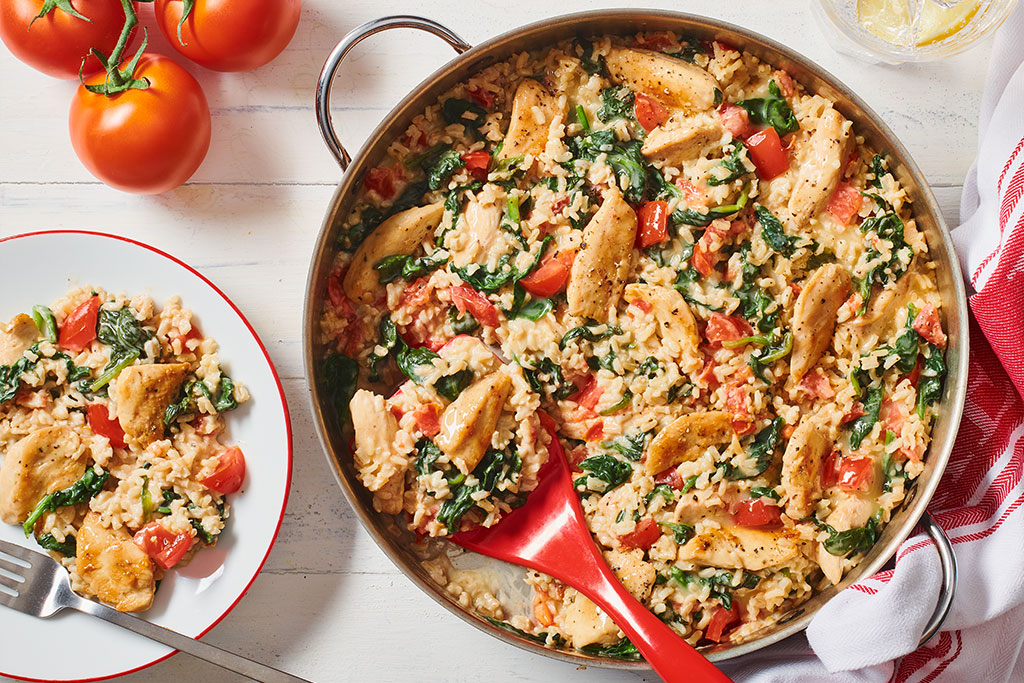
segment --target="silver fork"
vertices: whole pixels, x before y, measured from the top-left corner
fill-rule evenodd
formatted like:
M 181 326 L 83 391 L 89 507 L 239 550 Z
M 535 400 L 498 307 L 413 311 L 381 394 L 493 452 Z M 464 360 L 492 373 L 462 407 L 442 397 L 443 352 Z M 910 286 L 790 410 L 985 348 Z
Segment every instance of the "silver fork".
M 144 620 L 81 597 L 72 591 L 68 572 L 50 556 L 0 540 L 0 567 L 11 575 L 0 574 L 0 594 L 0 603 L 30 615 L 45 618 L 69 608 L 95 616 L 171 647 L 232 671 L 264 683 L 310 683 L 305 680 L 156 625 Z

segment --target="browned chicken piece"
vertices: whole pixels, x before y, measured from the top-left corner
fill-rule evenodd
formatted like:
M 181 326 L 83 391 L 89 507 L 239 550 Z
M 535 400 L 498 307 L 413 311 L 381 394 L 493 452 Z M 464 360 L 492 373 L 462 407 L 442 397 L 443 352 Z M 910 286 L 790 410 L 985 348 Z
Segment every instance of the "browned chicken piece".
M 18 361 L 24 353 L 39 338 L 39 332 L 32 318 L 25 314 L 19 314 L 0 330 L 0 365 L 12 365 Z
M 824 521 L 839 532 L 865 526 L 875 511 L 877 506 L 872 497 L 864 497 L 855 493 L 843 492 L 837 492 L 833 510 Z M 842 580 L 844 556 L 831 555 L 820 542 L 817 549 L 817 561 L 827 579 L 834 585 L 838 584 Z
M 793 345 L 790 363 L 790 381 L 794 386 L 813 368 L 832 341 L 838 310 L 848 296 L 851 284 L 851 277 L 844 267 L 838 264 L 826 264 L 819 267 L 805 282 L 795 304 L 792 320 Z
M 463 218 L 459 225 L 459 232 L 464 233 L 468 238 L 459 241 L 465 245 L 452 254 L 452 263 L 458 267 L 464 267 L 470 263 L 486 263 L 491 256 L 499 256 L 509 249 L 500 225 L 504 204 L 501 200 L 484 202 L 480 197 L 484 196 L 483 192 L 475 196 L 471 196 L 464 211 Z
M 580 593 L 576 593 L 567 604 L 563 614 L 562 627 L 575 647 L 583 647 L 593 643 L 607 644 L 617 641 L 619 629 L 609 617 L 597 608 L 593 602 Z M 614 573 L 628 591 L 643 602 L 649 596 L 656 578 L 656 572 L 652 564 L 643 560 L 643 550 L 636 549 L 629 551 L 611 550 L 604 553 L 605 558 Z
M 797 531 L 785 529 L 773 531 L 736 526 L 707 529 L 679 548 L 678 558 L 703 565 L 730 568 L 740 568 L 750 571 L 758 571 L 789 562 L 800 554 L 802 546 L 807 543 Z
M 644 551 L 640 549 L 630 550 L 609 550 L 604 553 L 605 558 L 613 572 L 631 594 L 643 603 L 649 596 L 656 579 L 656 571 L 653 564 L 644 560 Z
M 616 82 L 628 85 L 633 90 L 657 99 L 665 106 L 690 112 L 703 111 L 714 107 L 718 96 L 715 91 L 720 91 L 718 82 L 705 70 L 672 57 L 650 50 L 626 48 L 611 48 L 604 59 L 611 79 Z
M 864 315 L 854 315 L 844 323 L 853 328 L 856 341 L 863 346 L 871 342 L 867 339 L 873 335 L 875 341 L 888 339 L 898 329 L 897 313 L 923 292 L 934 290 L 934 286 L 926 275 L 920 271 L 921 260 L 915 257 L 911 262 L 906 273 L 899 277 L 896 281 L 872 296 Z
M 697 158 L 705 146 L 722 138 L 724 130 L 718 117 L 706 112 L 690 116 L 675 114 L 662 125 L 649 132 L 644 141 L 641 151 L 642 155 L 649 160 L 659 161 L 668 166 L 681 167 L 684 162 Z
M 627 302 L 642 300 L 649 304 L 658 324 L 659 335 L 664 339 L 671 340 L 683 353 L 694 354 L 700 343 L 696 321 L 688 304 L 679 292 L 668 287 L 637 283 L 630 283 L 625 288 L 624 297 Z
M 446 408 L 441 417 L 441 430 L 435 440 L 436 444 L 464 474 L 470 473 L 480 461 L 491 444 L 493 434 L 511 388 L 511 378 L 502 372 L 494 372 L 469 386 Z
M 851 140 L 846 121 L 835 109 L 827 107 L 815 123 L 814 131 L 797 157 L 798 169 L 788 204 L 788 211 L 795 229 L 800 230 L 812 216 L 816 215 L 827 203 L 841 179 Z
M 366 237 L 354 254 L 342 284 L 345 294 L 353 301 L 365 304 L 372 304 L 380 288 L 379 273 L 373 267 L 386 257 L 398 254 L 409 254 L 415 251 L 440 223 L 444 212 L 443 201 L 421 207 L 414 207 L 398 213 L 384 221 Z
M 548 141 L 551 124 L 556 119 L 565 119 L 564 107 L 559 106 L 559 100 L 548 92 L 541 83 L 531 78 L 525 78 L 519 85 L 514 96 L 510 118 L 510 124 L 499 155 L 499 159 L 511 159 L 529 154 L 536 156 L 544 151 Z
M 367 390 L 359 389 L 349 403 L 355 435 L 355 446 L 354 461 L 359 478 L 367 489 L 374 493 L 374 506 L 378 511 L 388 514 L 396 514 L 401 511 L 407 461 L 399 457 L 394 444 L 398 429 L 397 420 L 388 408 L 383 397 Z
M 69 487 L 84 475 L 86 467 L 84 455 L 85 448 L 76 432 L 68 427 L 56 426 L 39 429 L 22 438 L 7 450 L 0 468 L 0 520 L 8 524 L 19 524 L 26 520 L 40 500 L 48 494 Z
M 814 420 L 804 417 L 791 435 L 783 455 L 781 481 L 783 489 L 790 493 L 785 506 L 785 513 L 794 520 L 803 519 L 812 513 L 815 505 L 821 497 L 820 474 L 822 463 L 831 450 L 831 443 L 821 426 Z
M 681 415 L 655 436 L 647 448 L 645 470 L 648 475 L 655 475 L 669 467 L 698 458 L 708 447 L 730 442 L 733 436 L 730 413 L 724 411 L 705 411 Z
M 147 610 L 152 604 L 155 591 L 154 565 L 148 555 L 134 543 L 129 531 L 124 526 L 116 530 L 104 527 L 97 512 L 89 512 L 77 534 L 77 570 L 85 585 L 86 591 L 121 612 L 137 612 Z
M 110 393 L 116 407 L 117 418 L 128 439 L 144 447 L 163 438 L 165 428 L 164 419 L 167 408 L 177 397 L 190 368 L 187 363 L 133 365 L 124 369 L 118 376 Z
M 610 307 L 616 305 L 621 297 L 631 264 L 632 249 L 637 229 L 637 220 L 635 212 L 623 198 L 618 188 L 614 186 L 608 190 L 601 206 L 584 229 L 583 241 L 572 266 L 567 291 L 568 312 L 572 315 L 592 319 L 599 322 L 607 322 Z

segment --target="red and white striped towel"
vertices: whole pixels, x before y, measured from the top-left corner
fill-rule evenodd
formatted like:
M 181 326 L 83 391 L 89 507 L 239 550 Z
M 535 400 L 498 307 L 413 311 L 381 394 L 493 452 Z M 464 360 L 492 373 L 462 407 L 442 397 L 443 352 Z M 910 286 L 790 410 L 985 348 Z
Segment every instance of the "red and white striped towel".
M 804 638 L 792 638 L 743 662 L 723 667 L 735 680 L 753 683 L 823 681 L 898 683 L 992 683 L 1024 681 L 1024 487 L 1024 209 L 1024 3 L 1013 14 L 996 37 L 980 120 L 979 157 L 967 176 L 961 208 L 962 225 L 952 232 L 962 266 L 972 290 L 970 336 L 971 353 L 966 407 L 951 460 L 929 510 L 952 541 L 959 567 L 959 585 L 951 612 L 941 632 L 924 647 L 915 645 L 935 605 L 940 579 L 938 560 L 929 538 L 921 533 L 904 542 L 897 553 L 895 568 L 858 582 L 832 599 L 814 619 Z

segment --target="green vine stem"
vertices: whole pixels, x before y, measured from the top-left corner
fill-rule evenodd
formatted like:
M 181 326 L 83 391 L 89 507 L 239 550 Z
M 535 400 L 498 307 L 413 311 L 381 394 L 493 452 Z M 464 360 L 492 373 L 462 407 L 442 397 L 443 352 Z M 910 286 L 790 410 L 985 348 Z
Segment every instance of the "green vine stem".
M 108 96 L 112 96 L 130 89 L 147 89 L 150 84 L 148 79 L 134 79 L 134 71 L 148 43 L 148 35 L 145 30 L 141 46 L 123 70 L 119 68 L 123 54 L 133 31 L 139 22 L 132 0 L 121 0 L 125 16 L 125 24 L 109 57 L 94 46 L 90 51 L 99 61 L 107 73 L 103 84 L 93 85 L 86 84 L 80 68 L 80 79 L 84 87 L 91 92 Z M 141 2 L 151 2 L 154 0 L 137 0 Z M 84 68 L 85 59 L 81 67 Z
M 30 22 L 29 27 L 37 20 L 45 16 L 55 9 L 59 9 L 72 16 L 85 21 L 92 23 L 92 20 L 79 13 L 71 4 L 70 0 L 46 0 L 38 13 Z

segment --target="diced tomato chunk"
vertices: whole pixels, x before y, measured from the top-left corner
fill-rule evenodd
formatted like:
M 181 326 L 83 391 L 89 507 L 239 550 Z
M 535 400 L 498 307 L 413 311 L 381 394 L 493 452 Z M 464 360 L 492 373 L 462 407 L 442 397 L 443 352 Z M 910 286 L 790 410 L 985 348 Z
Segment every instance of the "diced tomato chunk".
M 706 243 L 705 237 L 710 233 L 705 233 L 695 245 L 691 259 L 691 265 L 704 277 L 710 276 L 718 262 L 718 257 L 717 253 L 710 251 Z
M 193 539 L 192 534 L 185 532 L 175 534 L 168 530 L 156 520 L 146 525 L 135 534 L 133 538 L 134 543 L 145 552 L 163 569 L 170 570 L 182 559 L 192 545 Z
M 98 314 L 101 303 L 99 297 L 93 296 L 78 305 L 65 319 L 59 330 L 58 345 L 76 353 L 80 352 L 96 339 Z
M 642 249 L 663 242 L 668 239 L 667 223 L 668 219 L 667 202 L 660 200 L 644 202 L 640 207 L 638 213 L 639 228 L 637 232 L 636 241 L 637 247 Z
M 452 286 L 448 289 L 453 303 L 461 315 L 468 310 L 480 323 L 489 327 L 495 328 L 499 325 L 498 310 L 488 299 L 478 292 L 467 286 Z
M 492 107 L 494 102 L 495 93 L 474 87 L 466 90 L 466 94 L 481 106 L 488 109 Z
M 858 402 L 854 402 L 849 412 L 844 415 L 841 420 L 841 424 L 846 424 L 864 415 L 864 408 L 862 403 Z
M 886 399 L 882 404 L 880 410 L 880 417 L 886 429 L 893 432 L 898 435 L 902 430 L 905 420 L 905 416 L 899 405 L 895 403 L 890 399 Z
M 918 386 L 923 365 L 923 356 L 919 352 L 915 364 L 910 373 L 906 374 L 906 379 L 908 379 L 911 385 L 916 389 Z
M 666 484 L 676 490 L 681 490 L 684 485 L 684 481 L 679 473 L 677 468 L 674 466 L 666 469 L 656 475 L 654 480 L 656 485 Z
M 637 549 L 649 549 L 661 536 L 661 531 L 657 523 L 651 518 L 644 518 L 637 523 L 634 531 L 619 537 L 620 544 L 626 548 Z
M 389 168 L 376 167 L 368 170 L 363 181 L 366 190 L 376 192 L 381 198 L 386 200 L 391 198 L 395 195 L 394 178 L 394 170 Z
M 439 421 L 440 410 L 438 405 L 434 403 L 426 403 L 419 406 L 413 411 L 413 415 L 417 428 L 426 436 L 430 437 L 434 436 L 440 432 L 440 419 Z
M 734 430 L 739 437 L 752 433 L 755 427 L 748 404 L 748 393 L 745 385 L 739 384 L 733 384 L 728 387 L 726 394 L 727 407 L 732 414 L 731 422 Z
M 931 304 L 926 304 L 919 312 L 912 324 L 913 329 L 924 339 L 928 342 L 940 348 L 944 348 L 947 342 L 947 337 L 943 331 L 935 307 Z
M 718 116 L 724 128 L 731 134 L 734 139 L 741 139 L 750 134 L 753 130 L 748 113 L 741 107 L 731 103 L 726 102 L 721 105 L 717 111 Z
M 573 394 L 568 397 L 568 399 L 591 411 L 595 408 L 604 390 L 593 375 L 588 375 L 584 384 Z
M 557 426 L 554 420 L 544 410 L 538 410 L 537 415 L 542 428 L 549 434 L 550 441 L 547 447 L 549 458 L 565 458 L 564 449 L 558 437 L 557 430 Z
M 108 407 L 98 403 L 91 403 L 86 406 L 87 420 L 93 432 L 108 439 L 112 447 L 119 448 L 126 448 L 125 434 L 118 420 L 109 418 Z
M 788 170 L 789 162 L 787 154 L 775 129 L 770 127 L 749 135 L 746 139 L 749 155 L 755 165 L 758 176 L 761 180 L 768 181 L 780 175 Z
M 785 70 L 777 70 L 773 72 L 773 77 L 781 92 L 784 97 L 789 98 L 793 96 L 795 92 L 795 84 L 791 76 Z
M 751 499 L 739 501 L 733 514 L 734 521 L 740 526 L 749 527 L 760 527 L 778 524 L 781 520 L 781 510 L 778 506 L 766 504 L 763 498 Z
M 705 337 L 710 344 L 719 344 L 724 341 L 735 341 L 752 335 L 753 331 L 748 322 L 739 316 L 726 316 L 713 311 L 705 329 Z
M 598 441 L 604 438 L 603 425 L 603 420 L 598 419 L 589 427 L 585 435 L 585 441 L 590 442 Z
M 554 623 L 553 616 L 547 604 L 545 595 L 535 590 L 533 602 L 533 614 L 538 623 L 543 627 L 551 626 Z
M 844 181 L 839 183 L 825 208 L 838 222 L 845 226 L 850 224 L 851 220 L 858 214 L 863 204 L 863 197 L 858 189 Z
M 714 371 L 717 364 L 715 360 L 710 356 L 706 356 L 704 365 L 698 376 L 698 380 L 706 385 L 710 389 L 716 388 L 720 383 Z
M 486 180 L 491 159 L 490 153 L 483 151 L 478 151 L 474 152 L 468 152 L 461 155 L 461 158 L 465 164 L 467 169 L 473 176 L 479 180 Z
M 589 457 L 589 450 L 584 446 L 580 446 L 570 451 L 568 458 L 569 462 L 573 469 L 573 471 L 579 471 L 579 466 L 581 462 Z
M 420 277 L 406 285 L 399 298 L 399 308 L 419 308 L 425 306 L 429 301 L 431 290 L 428 286 L 428 277 Z
M 666 121 L 670 115 L 669 111 L 657 100 L 642 93 L 636 93 L 634 100 L 634 113 L 637 121 L 647 132 L 651 131 Z
M 639 299 L 639 298 L 629 302 L 634 306 L 644 313 L 649 313 L 652 309 L 652 305 L 644 299 Z
M 223 494 L 231 494 L 236 492 L 240 489 L 246 475 L 246 464 L 244 455 L 241 449 L 237 447 L 230 447 L 220 452 L 215 472 L 200 481 L 205 487 Z
M 798 385 L 802 389 L 807 392 L 810 396 L 827 400 L 832 398 L 836 395 L 827 377 L 820 372 L 815 371 L 807 374 L 802 378 Z
M 842 457 L 838 465 L 837 475 L 837 482 L 840 488 L 847 491 L 865 490 L 870 487 L 873 476 L 873 463 L 870 458 L 862 457 Z
M 684 197 L 689 206 L 698 205 L 705 206 L 707 202 L 707 197 L 705 193 L 701 188 L 682 177 L 678 177 L 675 181 L 675 185 L 681 189 L 684 193 Z
M 532 295 L 539 298 L 546 298 L 552 296 L 562 290 L 566 285 L 570 273 L 573 254 L 572 252 L 564 252 L 556 255 L 550 254 L 545 257 L 537 268 L 519 281 L 523 288 Z
M 730 609 L 720 606 L 716 607 L 713 613 L 709 624 L 704 633 L 704 637 L 713 642 L 718 643 L 722 642 L 725 632 L 732 627 L 740 622 L 740 617 L 737 602 L 734 600 Z
M 838 481 L 838 468 L 841 455 L 838 451 L 834 450 L 826 458 L 822 465 L 820 473 L 821 484 L 823 488 L 828 488 L 835 485 Z

